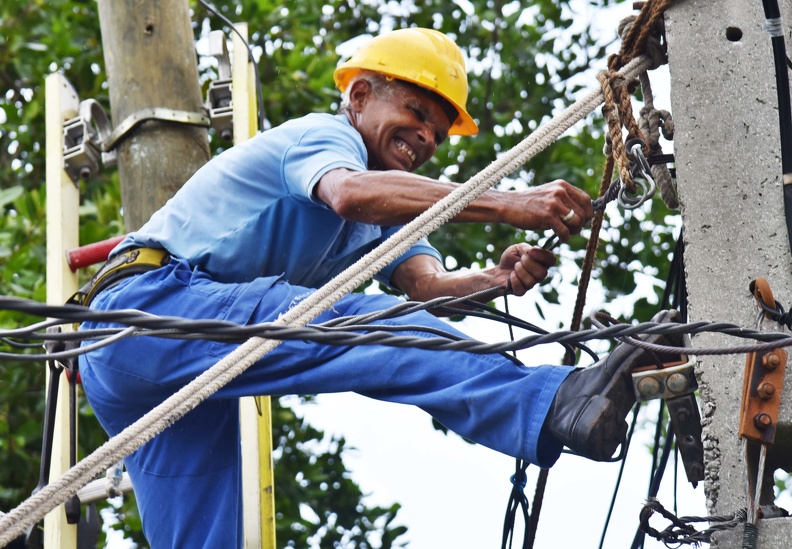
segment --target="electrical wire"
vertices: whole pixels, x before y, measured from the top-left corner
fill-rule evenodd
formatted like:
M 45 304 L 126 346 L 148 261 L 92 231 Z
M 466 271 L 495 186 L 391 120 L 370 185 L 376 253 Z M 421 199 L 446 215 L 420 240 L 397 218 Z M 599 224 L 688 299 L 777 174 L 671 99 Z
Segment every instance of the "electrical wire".
M 663 310 L 673 308 L 679 311 L 683 322 L 687 322 L 687 299 L 686 282 L 684 274 L 684 239 L 680 231 L 675 247 L 659 308 Z M 626 457 L 636 424 L 641 403 L 637 402 L 635 407 L 631 426 L 622 453 L 622 458 L 619 472 L 614 487 L 609 509 L 600 539 L 599 549 L 602 549 L 616 500 L 621 484 L 626 463 Z M 650 478 L 655 474 L 656 450 L 659 442 L 656 442 L 653 449 L 653 461 Z M 659 426 L 663 418 L 663 407 L 661 404 L 657 425 Z M 676 469 L 675 467 L 674 502 L 676 509 Z
M 661 399 L 659 414 L 660 416 L 656 424 L 656 429 L 652 455 L 652 466 L 650 472 L 650 482 L 647 500 L 655 498 L 658 492 L 667 464 L 670 455 L 673 450 L 674 434 L 670 421 L 666 430 L 666 437 L 662 449 L 662 453 L 660 453 L 660 441 L 662 433 L 664 403 Z M 645 534 L 639 523 L 635 533 L 631 549 L 644 548 Z
M 461 309 L 456 309 L 447 306 L 435 308 L 441 313 L 462 314 L 469 316 L 474 316 L 500 322 L 505 322 L 509 327 L 511 340 L 514 339 L 512 329 L 515 327 L 520 328 L 540 334 L 549 334 L 550 332 L 533 324 L 508 314 L 508 310 L 505 312 L 491 306 L 478 303 L 478 307 L 482 311 Z M 577 344 L 576 347 L 591 357 L 595 363 L 600 358 L 596 353 L 586 346 L 582 344 Z M 562 344 L 567 351 L 574 352 L 572 345 Z
M 792 249 L 792 185 L 787 184 L 787 180 L 792 177 L 792 106 L 790 102 L 790 91 L 785 40 L 779 7 L 777 0 L 762 0 L 765 18 L 765 29 L 770 34 L 773 52 L 778 106 L 780 141 L 781 164 L 782 172 L 785 217 L 790 245 Z
M 258 130 L 263 132 L 266 127 L 266 118 L 265 114 L 262 90 L 259 74 L 258 66 L 253 54 L 252 50 L 248 42 L 236 28 L 232 22 L 222 14 L 215 7 L 204 0 L 198 0 L 200 4 L 204 6 L 209 12 L 223 21 L 242 41 L 246 48 L 249 61 L 253 65 L 256 93 L 258 108 Z
M 615 506 L 616 499 L 623 475 L 626 464 L 626 457 L 637 423 L 638 415 L 642 404 L 637 402 L 633 410 L 633 415 L 628 434 L 626 438 L 624 455 L 621 461 L 611 500 L 605 522 L 603 528 L 598 548 L 603 549 L 605 538 Z
M 532 537 L 530 505 L 524 491 L 527 481 L 526 471 L 530 463 L 519 458 L 515 458 L 515 473 L 509 478 L 513 488 L 510 493 L 504 520 L 501 549 L 511 549 L 514 538 L 514 532 L 517 509 L 521 510 L 524 524 L 523 549 L 529 548 L 532 543 Z M 510 317 L 508 294 L 504 296 L 504 315 Z M 509 339 L 514 342 L 514 327 L 513 323 L 508 323 Z M 516 351 L 511 352 L 516 360 Z
M 67 332 L 57 335 L 21 329 L 0 330 L 0 337 L 41 341 L 94 339 L 99 346 L 118 340 L 113 335 L 123 331 L 123 337 L 147 336 L 182 339 L 204 339 L 229 342 L 241 342 L 253 337 L 281 340 L 304 340 L 333 345 L 387 345 L 397 347 L 413 347 L 430 350 L 456 350 L 484 354 L 509 352 L 552 343 L 578 345 L 583 342 L 598 339 L 626 339 L 629 344 L 656 352 L 701 355 L 740 354 L 792 346 L 792 335 L 776 332 L 764 332 L 727 323 L 713 323 L 701 321 L 690 323 L 660 323 L 648 322 L 633 324 L 618 323 L 605 313 L 596 313 L 591 317 L 595 327 L 587 330 L 554 332 L 527 336 L 511 342 L 486 343 L 473 339 L 450 338 L 442 335 L 427 337 L 392 334 L 381 324 L 367 324 L 358 326 L 364 333 L 346 328 L 342 330 L 320 324 L 310 324 L 303 327 L 289 327 L 274 323 L 239 325 L 228 321 L 208 320 L 195 320 L 173 317 L 162 317 L 134 310 L 97 311 L 71 305 L 54 306 L 19 298 L 0 297 L 0 310 L 10 310 L 59 320 L 64 324 L 69 324 L 95 321 L 137 328 L 128 332 L 125 328 L 107 329 L 98 334 L 89 331 Z M 698 348 L 674 347 L 647 343 L 632 336 L 659 334 L 670 336 L 681 334 L 693 335 L 706 332 L 715 332 L 743 339 L 754 339 L 760 343 L 720 348 Z M 56 358 L 47 353 L 31 354 L 17 354 L 1 353 L 0 358 L 33 361 Z M 77 349 L 58 355 L 58 359 L 81 354 L 84 350 Z M 413 326 L 413 330 L 427 332 L 424 326 Z M 392 316 L 401 316 L 401 312 L 394 310 Z M 615 322 L 609 326 L 604 326 L 603 321 Z M 426 308 L 435 306 L 428 302 Z

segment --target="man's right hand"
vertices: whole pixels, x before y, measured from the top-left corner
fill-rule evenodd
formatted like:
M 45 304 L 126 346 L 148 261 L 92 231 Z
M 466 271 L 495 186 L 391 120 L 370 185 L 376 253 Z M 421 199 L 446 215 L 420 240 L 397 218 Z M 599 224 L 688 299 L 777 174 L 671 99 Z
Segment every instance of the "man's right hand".
M 539 231 L 548 229 L 554 231 L 562 242 L 568 241 L 571 235 L 579 233 L 583 227 L 587 225 L 593 216 L 592 200 L 588 194 L 563 180 L 557 180 L 523 191 L 513 191 L 513 197 L 506 221 L 510 224 L 519 228 Z

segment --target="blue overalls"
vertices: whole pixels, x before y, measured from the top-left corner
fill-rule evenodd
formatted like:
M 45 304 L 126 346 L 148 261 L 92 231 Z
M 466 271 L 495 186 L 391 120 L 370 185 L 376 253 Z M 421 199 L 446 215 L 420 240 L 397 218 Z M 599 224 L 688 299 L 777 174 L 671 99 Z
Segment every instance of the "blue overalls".
M 344 116 L 310 115 L 266 132 L 221 154 L 200 169 L 150 221 L 119 245 L 117 252 L 134 247 L 163 247 L 174 257 L 166 266 L 122 280 L 118 285 L 98 293 L 90 307 L 100 310 L 136 309 L 157 315 L 201 319 L 217 319 L 249 324 L 273 321 L 308 294 L 396 232 L 399 227 L 382 227 L 345 221 L 313 197 L 313 188 L 322 175 L 333 169 L 366 170 L 367 154 L 362 139 Z M 337 346 L 287 340 L 237 378 L 125 460 L 136 493 L 146 535 L 153 548 L 241 547 L 239 410 L 238 396 L 306 394 L 352 391 L 381 400 L 418 406 L 451 430 L 492 449 L 548 468 L 560 455 L 561 445 L 541 428 L 555 393 L 572 368 L 550 366 L 531 368 L 518 366 L 501 356 L 380 346 Z M 79 358 L 85 393 L 99 421 L 110 435 L 117 434 L 232 351 L 237 345 L 210 341 L 140 337 L 123 340 Z M 336 317 L 369 313 L 395 305 L 396 297 L 352 293 L 314 321 L 320 323 Z M 383 323 L 432 327 L 457 333 L 452 327 L 423 311 Z M 400 262 L 419 253 L 441 257 L 424 238 L 377 276 L 385 285 Z M 102 328 L 103 324 L 85 322 L 82 329 Z

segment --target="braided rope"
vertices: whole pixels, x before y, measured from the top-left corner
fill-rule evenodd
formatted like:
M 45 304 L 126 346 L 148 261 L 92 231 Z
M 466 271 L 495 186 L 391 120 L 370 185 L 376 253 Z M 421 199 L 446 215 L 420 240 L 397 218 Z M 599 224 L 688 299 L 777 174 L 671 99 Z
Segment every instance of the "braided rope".
M 278 345 L 280 341 L 252 338 L 238 348 L 82 460 L 56 480 L 0 518 L 0 547 L 4 546 L 76 492 L 101 472 L 142 446 L 236 377 Z M 452 218 L 471 202 L 498 181 L 512 173 L 554 141 L 568 129 L 595 109 L 602 101 L 602 92 L 594 89 L 476 175 L 401 229 L 389 239 L 282 316 L 278 322 L 289 326 L 303 326 L 337 301 L 401 255 L 416 242 Z M 633 80 L 651 61 L 638 56 L 623 69 L 623 77 Z
M 596 76 L 600 83 L 604 100 L 602 111 L 607 123 L 608 130 L 605 153 L 614 157 L 622 184 L 633 195 L 636 191 L 636 187 L 629 170 L 629 163 L 622 135 L 622 119 L 616 104 L 617 100 L 614 92 L 615 84 L 611 74 L 602 72 Z
M 614 155 L 620 179 L 625 189 L 633 195 L 637 190 L 629 169 L 629 163 L 622 138 L 622 127 L 628 128 L 627 140 L 639 139 L 646 144 L 645 154 L 651 154 L 650 146 L 644 136 L 646 128 L 638 123 L 633 114 L 630 93 L 627 83 L 616 71 L 640 54 L 652 60 L 647 70 L 656 68 L 666 62 L 666 49 L 661 40 L 663 29 L 663 12 L 670 4 L 672 0 L 649 0 L 638 15 L 625 18 L 619 24 L 618 33 L 622 40 L 619 53 L 611 55 L 608 60 L 608 70 L 598 75 L 605 100 L 605 105 L 602 110 L 608 124 L 609 131 L 606 137 L 605 155 Z M 664 179 L 664 187 L 661 191 L 667 204 L 672 203 L 670 198 L 666 201 L 671 183 L 666 184 Z M 641 83 L 648 81 L 648 78 L 642 78 Z M 648 102 L 652 101 L 650 89 Z
M 591 225 L 591 231 L 587 244 L 578 284 L 578 290 L 572 318 L 570 325 L 570 330 L 575 331 L 579 330 L 582 324 L 583 312 L 597 251 L 599 247 L 599 238 L 604 218 L 604 209 L 595 211 Z M 613 173 L 614 167 L 613 155 L 607 155 L 598 198 L 606 196 Z M 573 349 L 567 349 L 562 364 L 572 365 L 576 362 Z
M 648 0 L 643 8 L 633 20 L 629 20 L 618 29 L 622 39 L 620 51 L 616 54 L 611 55 L 608 60 L 608 66 L 610 70 L 617 70 L 628 64 L 631 60 L 640 55 L 646 55 L 648 49 L 647 46 L 658 24 L 662 19 L 664 11 L 672 4 L 672 0 Z M 649 69 L 655 69 L 664 62 L 652 54 L 653 62 Z
M 659 142 L 661 131 L 664 138 L 672 141 L 674 132 L 674 125 L 672 116 L 669 111 L 655 108 L 651 82 L 648 76 L 645 72 L 639 78 L 645 103 L 640 112 L 638 123 L 642 132 L 647 139 L 647 144 L 650 155 L 662 154 L 662 148 Z M 666 164 L 657 164 L 650 167 L 653 176 L 657 184 L 662 200 L 669 209 L 678 210 L 680 206 L 673 180 Z

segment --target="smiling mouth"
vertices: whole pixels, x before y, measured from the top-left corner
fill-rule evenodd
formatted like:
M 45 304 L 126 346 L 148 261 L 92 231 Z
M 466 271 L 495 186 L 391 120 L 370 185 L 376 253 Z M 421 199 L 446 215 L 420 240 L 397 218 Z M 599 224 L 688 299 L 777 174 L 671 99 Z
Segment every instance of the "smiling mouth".
M 404 154 L 409 157 L 412 162 L 415 162 L 416 156 L 413 150 L 403 141 L 397 139 L 395 142 L 397 149 Z

